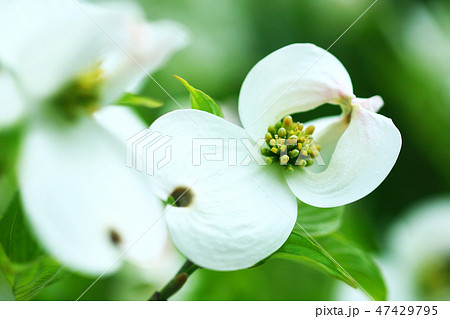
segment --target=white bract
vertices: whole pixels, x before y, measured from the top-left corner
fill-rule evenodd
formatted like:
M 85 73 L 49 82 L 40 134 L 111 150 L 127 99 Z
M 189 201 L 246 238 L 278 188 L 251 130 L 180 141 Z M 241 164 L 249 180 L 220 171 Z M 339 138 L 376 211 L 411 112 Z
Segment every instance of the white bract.
M 351 80 L 343 65 L 331 54 L 311 44 L 294 44 L 283 48 L 271 54 L 259 62 L 249 73 L 242 86 L 239 101 L 239 112 L 243 128 L 208 113 L 196 110 L 175 111 L 162 116 L 151 125 L 151 129 L 173 137 L 171 142 L 172 154 L 171 162 L 156 172 L 154 183 L 161 199 L 167 199 L 169 194 L 178 199 L 184 190 L 186 195 L 181 197 L 180 203 L 165 215 L 171 237 L 179 250 L 197 265 L 218 270 L 232 270 L 249 267 L 269 256 L 283 244 L 292 231 L 297 215 L 296 198 L 314 206 L 329 207 L 344 205 L 364 197 L 376 188 L 386 177 L 397 159 L 401 145 L 400 133 L 390 119 L 376 113 L 383 103 L 381 98 L 359 99 L 353 95 Z M 264 138 L 269 126 L 278 122 L 289 114 L 311 110 L 326 103 L 337 104 L 342 107 L 343 115 L 319 119 L 310 123 L 316 126 L 315 141 L 320 145 L 326 166 L 296 167 L 287 172 L 281 165 L 261 165 L 261 160 L 248 162 L 249 147 Z M 156 154 L 155 159 L 162 158 L 162 154 Z
M 91 274 L 100 274 L 113 264 L 125 249 L 158 220 L 164 209 L 159 200 L 149 195 L 147 180 L 124 165 L 125 151 L 125 139 L 111 133 L 95 116 L 102 106 L 112 102 L 126 91 L 136 88 L 146 75 L 141 66 L 148 72 L 155 70 L 174 52 L 187 43 L 187 33 L 181 26 L 169 21 L 152 23 L 146 22 L 140 9 L 129 3 L 102 6 L 69 0 L 59 1 L 42 1 L 21 0 L 0 2 L 2 41 L 0 59 L 4 69 L 0 75 L 0 98 L 2 126 L 11 125 L 21 118 L 25 128 L 17 169 L 20 191 L 27 216 L 36 235 L 46 249 L 64 264 L 75 270 Z M 167 233 L 163 223 L 158 223 L 125 255 L 130 261 L 147 262 L 160 254 L 167 240 Z M 136 61 L 132 60 L 117 44 L 118 42 Z

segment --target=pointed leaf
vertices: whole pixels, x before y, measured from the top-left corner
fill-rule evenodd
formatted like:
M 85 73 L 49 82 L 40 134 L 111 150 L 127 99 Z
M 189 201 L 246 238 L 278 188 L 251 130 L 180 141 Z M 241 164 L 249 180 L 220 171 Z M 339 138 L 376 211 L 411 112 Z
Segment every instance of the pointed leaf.
M 223 114 L 219 106 L 210 96 L 199 90 L 191 86 L 187 81 L 182 78 L 178 76 L 173 76 L 178 80 L 185 86 L 190 93 L 190 97 L 191 107 L 194 109 L 201 110 L 218 116 L 223 118 Z
M 48 256 L 42 256 L 32 262 L 20 264 L 12 263 L 9 261 L 4 252 L 0 246 L 0 271 L 9 284 L 13 296 L 15 300 L 30 300 L 35 296 L 45 287 L 59 278 L 63 275 L 62 266 L 57 262 Z
M 113 103 L 113 104 L 117 105 L 128 106 L 138 107 L 153 108 L 157 108 L 163 106 L 164 104 L 162 101 L 149 97 L 134 94 L 130 93 L 125 93 L 120 99 Z

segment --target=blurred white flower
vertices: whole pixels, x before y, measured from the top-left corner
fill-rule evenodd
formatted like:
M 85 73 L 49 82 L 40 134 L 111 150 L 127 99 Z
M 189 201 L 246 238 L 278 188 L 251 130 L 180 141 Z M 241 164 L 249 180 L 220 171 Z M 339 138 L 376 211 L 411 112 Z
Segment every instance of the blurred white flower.
M 188 35 L 182 27 L 172 22 L 146 23 L 140 9 L 129 3 L 102 6 L 68 0 L 60 1 L 42 1 L 20 0 L 0 2 L 2 38 L 0 58 L 4 68 L 0 77 L 2 113 L 7 112 L 9 125 L 21 115 L 26 124 L 17 169 L 20 191 L 28 218 L 35 233 L 46 249 L 64 264 L 75 270 L 91 274 L 99 274 L 112 265 L 122 252 L 158 219 L 162 212 L 162 203 L 148 192 L 148 183 L 143 177 L 124 166 L 125 140 L 112 134 L 98 122 L 93 114 L 128 90 L 136 88 L 147 74 L 136 62 L 150 72 L 156 69 L 174 52 L 186 44 Z M 126 255 L 126 259 L 137 262 L 146 262 L 159 255 L 167 240 L 165 224 L 157 223 Z M 118 42 L 136 61 L 132 60 L 117 44 Z
M 446 196 L 426 200 L 416 204 L 409 210 L 393 225 L 388 233 L 387 252 L 379 258 L 379 263 L 387 284 L 389 300 L 448 300 L 450 296 L 449 278 L 450 274 L 450 214 L 450 197 Z M 337 291 L 338 300 L 367 300 L 366 296 L 357 290 L 340 285 Z
M 350 78 L 342 64 L 331 54 L 311 44 L 295 44 L 280 49 L 262 60 L 250 71 L 242 86 L 239 102 L 239 112 L 244 128 L 240 127 L 208 113 L 196 110 L 175 111 L 162 116 L 151 125 L 151 129 L 173 137 L 171 142 L 172 152 L 172 161 L 156 173 L 153 183 L 159 185 L 155 189 L 164 201 L 170 195 L 176 198 L 195 183 L 176 207 L 165 215 L 171 237 L 178 249 L 192 261 L 202 267 L 220 270 L 232 270 L 249 267 L 270 255 L 282 245 L 291 233 L 297 214 L 296 197 L 309 204 L 322 207 L 340 206 L 357 200 L 374 190 L 386 177 L 397 159 L 401 144 L 400 134 L 390 119 L 375 113 L 382 105 L 382 98 L 358 99 L 353 96 Z M 252 160 L 241 166 L 249 153 L 244 142 L 264 140 L 268 127 L 290 113 L 306 111 L 317 107 L 325 103 L 340 104 L 343 110 L 343 115 L 313 121 L 320 131 L 315 140 L 321 144 L 326 158 L 329 162 L 327 166 L 306 168 L 294 167 L 287 173 L 278 165 L 265 166 Z M 217 153 L 215 146 L 209 144 L 212 139 L 222 141 L 223 148 L 222 160 L 201 161 L 201 165 L 191 165 L 194 152 Z M 307 140 L 311 138 L 311 128 L 299 131 Z M 210 145 L 194 145 L 193 141 L 203 140 Z M 287 128 L 293 125 L 288 117 Z M 289 161 L 280 156 L 280 163 Z M 223 159 L 234 158 L 233 163 Z
M 402 30 L 403 31 L 400 45 L 397 37 L 393 48 L 397 49 L 398 55 L 408 68 L 416 69 L 420 75 L 428 77 L 435 83 L 435 87 L 450 101 L 450 65 L 447 60 L 450 55 L 450 28 L 449 19 L 450 11 L 442 5 L 436 4 L 430 8 L 425 5 L 419 4 L 415 4 L 409 12 Z

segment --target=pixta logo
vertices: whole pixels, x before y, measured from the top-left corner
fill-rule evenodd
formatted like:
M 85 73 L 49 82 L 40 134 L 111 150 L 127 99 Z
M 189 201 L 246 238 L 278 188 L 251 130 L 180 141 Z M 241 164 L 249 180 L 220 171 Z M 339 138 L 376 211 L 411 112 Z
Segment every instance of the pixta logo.
M 149 129 L 145 129 L 130 137 L 127 141 L 126 165 L 131 168 L 134 167 L 139 171 L 144 172 L 149 175 L 154 175 L 156 169 L 160 169 L 169 163 L 172 157 L 172 152 L 171 145 L 167 145 L 172 138 L 171 137 Z M 165 147 L 163 157 L 157 161 L 155 159 L 155 152 Z

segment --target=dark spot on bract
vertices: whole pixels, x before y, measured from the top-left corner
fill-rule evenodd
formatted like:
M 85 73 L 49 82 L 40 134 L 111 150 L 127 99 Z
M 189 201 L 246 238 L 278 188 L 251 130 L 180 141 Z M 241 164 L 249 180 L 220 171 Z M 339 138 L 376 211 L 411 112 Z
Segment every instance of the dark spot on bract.
M 121 237 L 118 232 L 114 229 L 110 229 L 109 231 L 109 235 L 111 242 L 115 245 L 119 245 L 122 241 Z
M 175 203 L 174 205 L 177 207 L 187 207 L 191 204 L 193 200 L 193 196 L 194 196 L 192 192 L 189 188 L 182 186 L 178 186 L 180 187 L 175 188 L 173 192 L 169 195 L 174 199 Z

